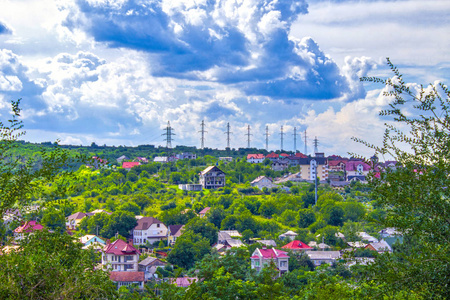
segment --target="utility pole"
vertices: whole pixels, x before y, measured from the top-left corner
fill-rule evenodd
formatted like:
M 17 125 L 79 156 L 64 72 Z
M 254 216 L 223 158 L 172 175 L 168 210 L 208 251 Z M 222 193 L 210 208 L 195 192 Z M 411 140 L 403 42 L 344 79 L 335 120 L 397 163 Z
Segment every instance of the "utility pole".
M 304 154 L 307 155 L 307 132 L 305 128 L 304 134 L 304 138 L 305 152 Z
M 297 151 L 297 136 L 296 127 L 294 127 L 294 134 L 293 132 L 294 140 L 294 153 L 298 152 Z
M 205 124 L 204 125 L 204 120 L 202 120 L 201 126 L 201 130 L 199 131 L 201 134 L 201 149 L 204 149 L 204 133 L 208 131 L 206 131 L 204 130 Z
M 314 157 L 316 152 L 317 153 L 319 152 L 318 150 L 318 146 L 319 142 L 317 138 L 317 136 L 316 136 L 313 143 L 314 145 Z
M 230 125 L 231 124 L 227 123 L 227 131 L 225 132 L 227 135 L 227 148 L 230 149 L 230 134 L 233 132 L 230 132 Z
M 162 135 L 167 137 L 163 140 L 166 141 L 167 141 L 166 147 L 168 148 L 172 148 L 172 136 L 175 135 L 172 131 L 173 131 L 173 129 L 170 125 L 170 121 L 168 121 L 167 126 L 165 130 L 166 132 L 163 134 Z
M 250 144 L 251 138 L 249 137 L 253 134 L 250 133 L 250 125 L 248 125 L 248 132 L 249 133 L 245 134 L 248 138 L 248 148 L 250 148 Z
M 267 124 L 266 127 L 266 131 L 265 135 L 266 139 L 266 151 L 268 151 L 268 144 L 269 130 Z
M 283 151 L 283 136 L 284 138 L 283 126 L 281 126 L 281 130 L 280 134 L 281 138 L 281 149 L 279 150 Z

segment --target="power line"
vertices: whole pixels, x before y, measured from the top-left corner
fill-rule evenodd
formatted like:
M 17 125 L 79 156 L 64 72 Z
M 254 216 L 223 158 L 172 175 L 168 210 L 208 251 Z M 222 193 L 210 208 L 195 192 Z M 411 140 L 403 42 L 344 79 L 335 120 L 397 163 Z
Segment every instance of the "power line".
M 294 140 L 294 153 L 298 152 L 297 151 L 297 135 L 298 135 L 296 131 L 296 127 L 294 127 L 294 134 L 293 132 Z
M 280 134 L 281 138 L 281 149 L 279 150 L 283 151 L 283 138 L 285 133 L 283 131 L 283 126 L 281 126 L 281 130 Z
M 266 139 L 266 151 L 268 151 L 268 144 L 269 130 L 267 124 L 266 127 L 266 131 L 265 135 Z
M 173 131 L 173 129 L 170 125 L 170 121 L 168 121 L 167 126 L 165 130 L 166 132 L 163 134 L 162 135 L 167 137 L 163 140 L 166 141 L 167 141 L 166 147 L 168 148 L 172 148 L 172 136 L 175 135 L 172 131 Z
M 201 132 L 201 149 L 204 149 L 204 133 L 208 131 L 206 131 L 204 130 L 205 124 L 204 125 L 204 120 L 202 120 L 201 126 L 201 130 L 198 132 Z
M 231 124 L 227 123 L 227 131 L 225 132 L 227 135 L 227 148 L 230 149 L 230 134 L 233 132 L 230 132 L 230 125 Z
M 249 137 L 253 134 L 250 133 L 250 125 L 248 125 L 248 132 L 249 133 L 245 134 L 248 138 L 248 148 L 250 148 L 250 144 L 251 138 Z

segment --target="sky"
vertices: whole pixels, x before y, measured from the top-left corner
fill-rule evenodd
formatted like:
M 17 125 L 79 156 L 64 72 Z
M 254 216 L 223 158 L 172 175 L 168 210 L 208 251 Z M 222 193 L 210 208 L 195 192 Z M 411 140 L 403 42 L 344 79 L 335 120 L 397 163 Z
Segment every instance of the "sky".
M 294 127 L 296 131 L 296 149 L 305 154 L 305 129 L 306 133 L 306 154 L 314 152 L 313 141 L 317 136 L 319 152 L 348 156 L 349 152 L 369 156 L 374 152 L 350 139 L 356 137 L 380 145 L 386 120 L 377 113 L 388 106 L 390 100 L 382 96 L 383 86 L 360 82 L 359 77 L 376 76 L 386 79 L 392 76 L 386 65 L 387 56 L 400 69 L 408 82 L 426 84 L 438 82 L 448 83 L 450 78 L 450 0 L 417 1 L 413 0 L 382 1 L 372 0 L 177 0 L 0 0 L 0 119 L 6 121 L 10 113 L 10 101 L 21 98 L 22 118 L 26 132 L 24 139 L 33 142 L 58 141 L 62 144 L 83 145 L 97 144 L 134 146 L 146 144 L 166 145 L 164 133 L 169 121 L 174 133 L 172 145 L 200 146 L 201 122 L 205 123 L 204 147 L 224 149 L 227 144 L 225 131 L 230 123 L 230 147 L 235 148 L 247 147 L 250 126 L 250 146 L 263 149 L 266 144 L 266 126 L 269 133 L 269 150 L 281 150 L 281 127 L 283 127 L 283 150 L 294 151 Z

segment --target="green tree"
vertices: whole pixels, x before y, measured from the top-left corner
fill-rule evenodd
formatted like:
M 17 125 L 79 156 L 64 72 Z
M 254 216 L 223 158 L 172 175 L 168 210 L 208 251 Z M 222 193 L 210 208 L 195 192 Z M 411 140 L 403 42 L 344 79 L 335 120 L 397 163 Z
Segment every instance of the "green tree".
M 170 263 L 186 269 L 189 269 L 194 266 L 195 262 L 201 260 L 205 254 L 209 253 L 210 249 L 210 244 L 209 240 L 203 237 L 199 234 L 196 234 L 189 230 L 187 230 L 178 238 L 176 243 L 173 249 L 169 253 L 167 259 Z
M 55 207 L 51 207 L 45 210 L 44 209 L 43 216 L 41 222 L 42 225 L 53 231 L 59 232 L 61 233 L 65 231 L 65 217 L 63 212 L 54 208 Z
M 303 228 L 307 228 L 308 227 L 316 221 L 316 219 L 315 214 L 313 210 L 309 208 L 305 209 L 300 209 L 298 213 L 298 223 L 299 227 Z
M 185 229 L 185 230 L 189 230 L 196 234 L 200 234 L 203 237 L 209 240 L 210 245 L 212 245 L 217 242 L 218 234 L 218 228 L 214 226 L 215 225 L 211 223 L 205 218 L 201 218 L 197 217 L 192 219 L 186 224 Z
M 137 225 L 137 221 L 133 213 L 129 212 L 123 211 L 118 210 L 112 214 L 109 218 L 108 224 L 101 230 L 101 235 L 107 238 L 111 238 L 117 233 L 125 237 L 129 236 L 131 230 Z
M 367 274 L 370 282 L 383 288 L 382 293 L 408 291 L 412 291 L 430 299 L 447 298 L 450 287 L 450 242 L 450 220 L 449 216 L 450 206 L 450 123 L 450 90 L 442 83 L 432 84 L 427 87 L 407 84 L 398 70 L 388 59 L 388 63 L 393 73 L 393 78 L 385 80 L 371 77 L 361 79 L 365 81 L 384 84 L 384 96 L 389 97 L 391 101 L 387 110 L 382 111 L 380 115 L 392 117 L 397 126 L 387 123 L 382 146 L 373 145 L 358 139 L 354 139 L 374 150 L 375 154 L 383 157 L 389 156 L 396 160 L 398 166 L 397 170 L 388 169 L 381 173 L 379 179 L 373 177 L 370 183 L 373 191 L 372 195 L 379 205 L 387 211 L 387 216 L 382 220 L 382 225 L 396 228 L 407 237 L 411 237 L 415 241 L 408 252 L 400 251 L 390 255 L 379 255 Z

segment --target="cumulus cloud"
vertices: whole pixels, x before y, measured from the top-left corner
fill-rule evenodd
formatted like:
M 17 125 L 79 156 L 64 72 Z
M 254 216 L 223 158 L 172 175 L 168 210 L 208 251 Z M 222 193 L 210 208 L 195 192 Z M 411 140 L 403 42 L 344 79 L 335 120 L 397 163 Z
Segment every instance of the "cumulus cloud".
M 124 48 L 137 50 L 149 54 L 150 70 L 153 76 L 207 81 L 235 85 L 249 95 L 260 95 L 281 98 L 329 99 L 340 97 L 349 90 L 348 81 L 340 73 L 336 64 L 320 50 L 318 46 L 312 39 L 294 40 L 289 36 L 291 26 L 298 16 L 307 13 L 307 1 L 274 0 L 268 1 L 251 0 L 241 1 L 228 0 L 206 1 L 174 1 L 168 0 L 146 1 L 129 0 L 117 1 L 99 1 L 77 0 L 75 5 L 69 5 L 64 8 L 70 12 L 64 24 L 68 29 L 85 31 L 99 42 L 107 44 L 110 48 Z
M 5 34 L 11 34 L 12 32 L 12 31 L 7 25 L 0 21 L 0 35 Z

